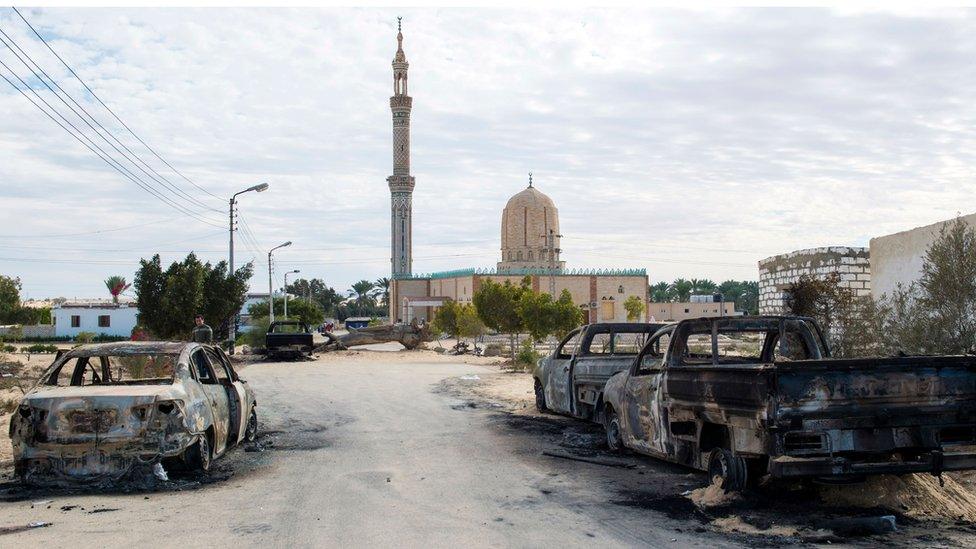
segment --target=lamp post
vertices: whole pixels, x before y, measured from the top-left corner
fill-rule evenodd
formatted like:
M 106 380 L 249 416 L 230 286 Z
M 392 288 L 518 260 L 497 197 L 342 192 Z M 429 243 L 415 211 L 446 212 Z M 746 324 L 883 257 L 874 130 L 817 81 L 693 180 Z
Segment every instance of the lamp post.
M 269 250 L 268 255 L 268 267 L 269 289 L 269 321 L 273 323 L 274 321 L 273 292 L 272 279 L 272 252 L 280 248 L 286 247 L 292 245 L 291 240 L 284 243 Z
M 252 191 L 259 192 L 263 192 L 269 188 L 269 183 L 260 183 L 234 194 L 229 200 L 229 266 L 228 275 L 233 276 L 235 272 L 234 259 L 234 242 L 235 220 L 235 212 L 236 196 Z M 228 336 L 230 343 L 230 354 L 234 354 L 234 342 L 236 338 L 236 313 L 229 323 Z
M 295 274 L 300 273 L 300 270 L 295 270 L 284 273 L 284 316 L 287 321 L 288 315 L 288 301 L 287 282 L 287 278 L 289 274 Z

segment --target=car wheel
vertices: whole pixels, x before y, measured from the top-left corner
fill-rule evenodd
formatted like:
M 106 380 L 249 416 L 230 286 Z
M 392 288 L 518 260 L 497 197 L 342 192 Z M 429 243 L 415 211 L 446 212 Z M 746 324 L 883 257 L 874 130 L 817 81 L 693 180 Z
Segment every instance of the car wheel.
M 209 472 L 212 460 L 212 451 L 208 433 L 198 438 L 197 442 L 184 452 L 184 460 L 188 467 L 192 470 L 200 472 Z
M 746 488 L 748 477 L 746 459 L 734 455 L 728 449 L 717 448 L 712 450 L 709 456 L 708 467 L 709 478 L 714 482 L 717 477 L 720 487 L 726 492 L 738 492 Z
M 246 427 L 244 438 L 245 442 L 253 442 L 256 440 L 258 427 L 258 422 L 256 412 L 254 408 L 252 408 Z
M 620 427 L 620 423 L 618 415 L 611 407 L 606 414 L 605 423 L 605 428 L 607 444 L 608 448 L 614 452 L 623 452 L 623 442 Z
M 537 410 L 541 412 L 545 412 L 548 411 L 545 398 L 544 390 L 542 385 L 539 380 L 535 380 L 535 399 Z

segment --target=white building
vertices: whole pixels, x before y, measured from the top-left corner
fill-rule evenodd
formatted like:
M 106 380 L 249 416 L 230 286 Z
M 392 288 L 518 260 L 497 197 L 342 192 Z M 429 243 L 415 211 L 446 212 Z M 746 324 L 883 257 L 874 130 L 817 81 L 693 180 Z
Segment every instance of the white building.
M 124 302 L 116 304 L 109 301 L 89 301 L 85 302 L 66 302 L 53 308 L 52 313 L 55 329 L 55 337 L 75 337 L 81 332 L 89 332 L 99 335 L 103 334 L 112 336 L 129 337 L 137 321 L 137 309 L 134 303 Z

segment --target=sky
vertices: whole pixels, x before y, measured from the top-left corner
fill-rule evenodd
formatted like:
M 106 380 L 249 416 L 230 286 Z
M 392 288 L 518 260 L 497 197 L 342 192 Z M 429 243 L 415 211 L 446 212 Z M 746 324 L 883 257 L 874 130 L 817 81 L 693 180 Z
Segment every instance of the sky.
M 164 165 L 100 105 L 9 8 L 0 8 L 0 28 L 142 163 L 126 167 L 169 202 L 157 198 L 120 174 L 49 119 L 4 80 L 0 85 L 0 274 L 21 277 L 24 298 L 108 296 L 102 280 L 117 273 L 131 280 L 140 260 L 158 252 L 166 264 L 192 251 L 211 263 L 227 258 L 227 196 L 264 181 L 271 190 L 239 196 L 239 208 L 250 234 L 237 234 L 236 263 L 255 260 L 254 291 L 267 291 L 267 249 L 290 239 L 292 246 L 276 251 L 274 285 L 280 288 L 283 272 L 297 269 L 344 292 L 356 280 L 389 276 L 389 192 L 385 179 L 392 171 L 390 110 L 397 16 L 403 16 L 404 47 L 410 68 L 415 273 L 493 265 L 498 261 L 501 212 L 508 198 L 525 187 L 531 170 L 536 187 L 554 199 L 560 214 L 563 256 L 570 268 L 646 268 L 651 282 L 677 278 L 758 279 L 757 261 L 772 255 L 817 246 L 867 246 L 868 239 L 973 212 L 976 135 L 976 10 L 934 10 L 909 13 L 820 9 L 593 10 L 385 9 L 21 9 L 22 13 L 108 107 L 179 174 Z M 0 45 L 0 60 L 111 155 L 122 159 L 31 74 L 9 49 Z

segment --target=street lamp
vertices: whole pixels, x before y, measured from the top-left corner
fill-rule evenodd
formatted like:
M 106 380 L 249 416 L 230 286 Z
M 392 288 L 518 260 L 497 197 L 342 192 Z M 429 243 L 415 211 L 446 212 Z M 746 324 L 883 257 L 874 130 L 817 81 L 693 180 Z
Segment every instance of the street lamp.
M 268 266 L 269 288 L 269 321 L 273 323 L 274 321 L 273 292 L 272 279 L 272 252 L 278 249 L 289 246 L 293 243 L 290 240 L 269 250 L 268 255 Z
M 284 273 L 284 316 L 286 320 L 288 317 L 288 301 L 287 282 L 287 278 L 289 274 L 295 274 L 300 273 L 300 270 L 295 270 Z
M 234 267 L 234 252 L 235 210 L 236 198 L 238 195 L 252 191 L 259 192 L 263 192 L 269 188 L 269 183 L 260 183 L 242 191 L 235 193 L 229 200 L 229 218 L 230 222 L 229 227 L 229 276 L 233 276 L 235 272 Z M 236 338 L 236 312 L 229 324 L 228 336 L 231 343 L 230 348 L 230 354 L 234 354 L 234 342 Z

